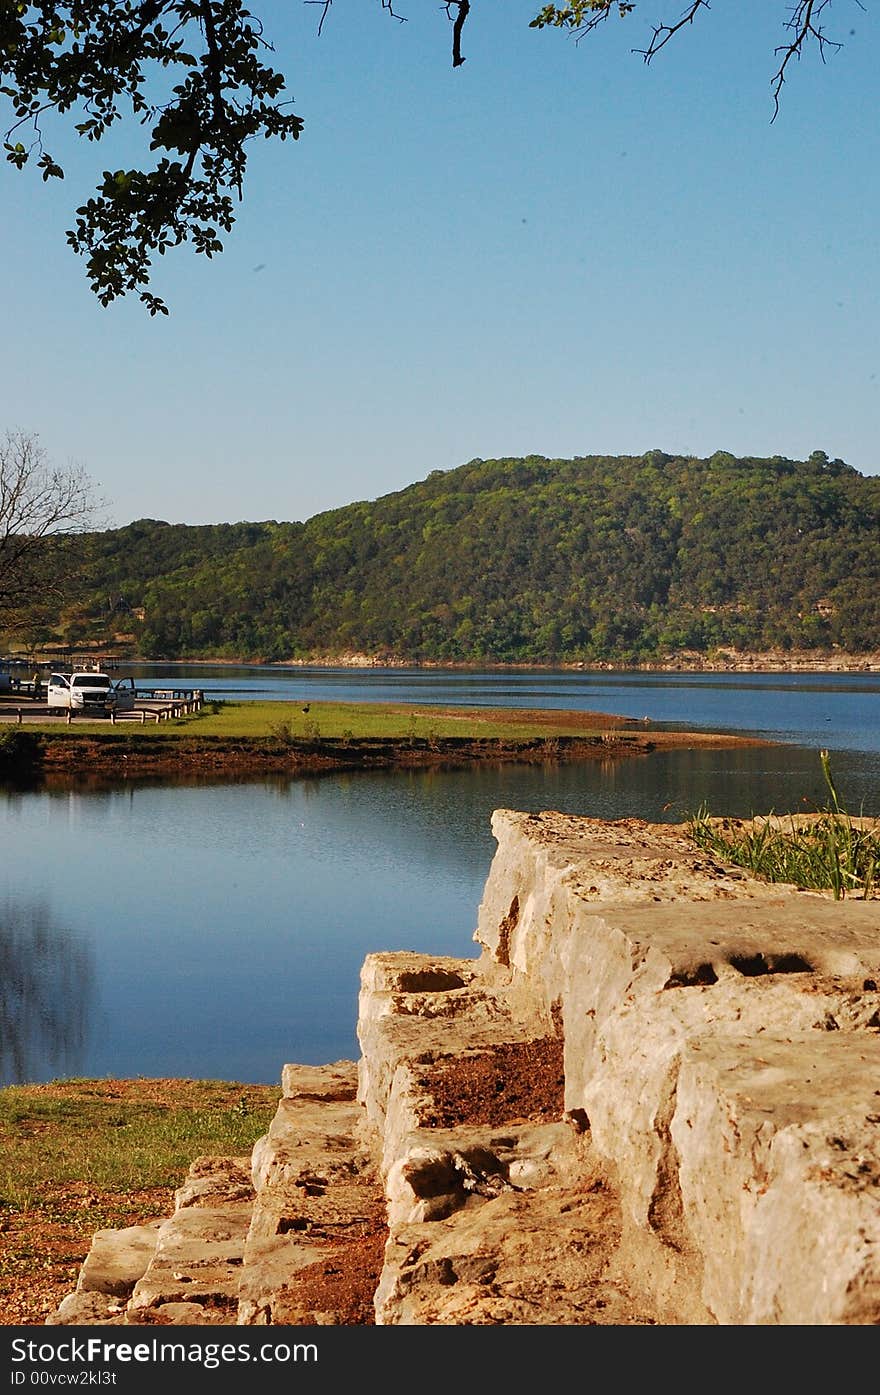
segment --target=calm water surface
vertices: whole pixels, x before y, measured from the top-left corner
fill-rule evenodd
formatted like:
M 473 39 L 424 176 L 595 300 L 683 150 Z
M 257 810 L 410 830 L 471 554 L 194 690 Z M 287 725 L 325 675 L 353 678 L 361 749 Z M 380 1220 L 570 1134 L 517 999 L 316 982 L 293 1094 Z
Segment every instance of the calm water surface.
M 847 805 L 880 815 L 880 675 L 707 675 L 307 670 L 143 667 L 132 672 L 141 684 L 201 685 L 216 696 L 367 699 L 605 710 L 668 725 L 757 733 L 781 744 L 737 751 L 677 751 L 603 764 L 440 773 L 371 773 L 307 779 L 167 785 L 138 784 L 106 792 L 0 793 L 0 1083 L 46 1080 L 65 1075 L 183 1076 L 275 1084 L 286 1061 L 316 1063 L 359 1054 L 355 1033 L 359 970 L 365 954 L 383 948 L 472 956 L 478 905 L 494 849 L 489 817 L 499 807 L 678 821 L 706 800 L 714 811 L 735 814 L 814 807 L 826 802 L 816 750 L 827 746 Z

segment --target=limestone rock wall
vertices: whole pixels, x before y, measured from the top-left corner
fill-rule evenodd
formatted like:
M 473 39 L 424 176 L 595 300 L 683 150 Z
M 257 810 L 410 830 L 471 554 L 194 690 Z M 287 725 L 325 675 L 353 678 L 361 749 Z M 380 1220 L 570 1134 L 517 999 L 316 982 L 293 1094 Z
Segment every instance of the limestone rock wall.
M 249 1159 L 197 1159 L 166 1223 L 97 1234 L 77 1285 L 51 1322 L 295 1324 L 877 1325 L 880 1315 L 880 901 L 845 900 L 761 883 L 695 849 L 684 827 L 498 810 L 492 818 L 497 846 L 477 913 L 472 959 L 377 951 L 363 963 L 358 1008 L 359 1060 L 322 1066 L 284 1065 L 277 1117 Z
M 683 828 L 628 821 L 613 823 L 498 810 L 492 821 L 498 845 L 480 908 L 476 938 L 484 952 L 488 982 L 507 983 L 509 998 L 540 1021 L 559 1020 L 564 1041 L 565 1111 L 589 1129 L 597 1152 L 615 1165 L 624 1213 L 632 1226 L 673 1249 L 688 1249 L 700 1259 L 702 1299 L 717 1322 L 852 1322 L 880 1312 L 880 902 L 846 900 L 758 882 L 695 851 Z

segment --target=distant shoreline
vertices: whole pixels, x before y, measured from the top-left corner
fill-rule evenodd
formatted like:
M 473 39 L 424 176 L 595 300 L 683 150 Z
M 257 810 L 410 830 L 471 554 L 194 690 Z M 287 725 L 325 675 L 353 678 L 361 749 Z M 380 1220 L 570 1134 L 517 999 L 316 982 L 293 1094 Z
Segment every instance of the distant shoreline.
M 612 660 L 561 660 L 553 663 L 488 660 L 426 660 L 391 654 L 369 654 L 359 651 L 277 660 L 219 657 L 191 657 L 180 659 L 160 659 L 110 653 L 105 650 L 92 649 L 73 656 L 79 658 L 97 655 L 117 666 L 146 666 L 182 669 L 193 667 L 231 667 L 291 669 L 345 669 L 363 671 L 410 669 L 430 672 L 552 672 L 766 673 L 880 673 L 880 651 L 846 653 L 822 651 L 716 651 L 710 656 L 687 651 L 637 663 Z
M 783 673 L 880 672 L 880 652 L 845 654 L 815 654 L 810 651 L 737 653 L 725 652 L 711 657 L 688 652 L 661 659 L 633 663 L 611 660 L 579 661 L 561 661 L 554 663 L 538 663 L 416 660 L 395 656 L 371 656 L 359 653 L 314 658 L 273 661 L 272 667 L 316 668 L 385 669 L 411 668 L 442 671 L 609 672 L 726 672 Z M 212 662 L 237 663 L 226 660 Z M 182 662 L 210 662 L 191 660 Z

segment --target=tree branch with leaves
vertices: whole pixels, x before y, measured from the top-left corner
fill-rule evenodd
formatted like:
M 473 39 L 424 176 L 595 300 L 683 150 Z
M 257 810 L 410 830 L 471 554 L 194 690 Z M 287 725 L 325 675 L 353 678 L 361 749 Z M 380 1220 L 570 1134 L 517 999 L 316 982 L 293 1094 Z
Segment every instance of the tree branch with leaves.
M 63 166 L 44 145 L 42 120 L 48 115 L 69 117 L 77 136 L 95 143 L 120 124 L 142 128 L 147 146 L 141 167 L 105 170 L 93 196 L 80 206 L 66 240 L 83 257 L 90 286 L 103 306 L 135 292 L 152 315 L 169 313 L 164 302 L 149 289 L 153 258 L 187 242 L 209 259 L 220 250 L 235 221 L 234 207 L 243 197 L 249 143 L 255 139 L 298 139 L 304 124 L 284 97 L 286 78 L 266 60 L 274 51 L 261 22 L 240 0 L 0 0 L 0 98 L 12 108 L 3 143 L 7 160 L 19 170 L 35 165 L 45 181 L 64 178 Z M 785 40 L 775 51 L 778 66 L 771 83 L 775 117 L 791 62 L 813 44 L 823 58 L 835 44 L 820 22 L 833 0 L 792 0 L 783 28 Z M 580 40 L 614 15 L 625 19 L 636 10 L 636 0 L 572 0 L 566 5 L 545 4 L 529 27 L 563 29 Z M 633 50 L 647 62 L 710 7 L 709 0 L 688 0 L 678 17 L 655 24 L 647 48 Z M 464 29 L 480 0 L 440 0 L 452 27 L 452 67 L 464 65 Z M 334 0 L 303 0 L 319 7 L 319 35 Z M 380 9 L 402 23 L 408 18 L 394 7 L 398 0 L 379 0 Z
M 164 303 L 147 289 L 153 256 L 187 241 L 208 258 L 222 249 L 221 232 L 229 232 L 234 222 L 233 201 L 242 197 L 248 142 L 258 136 L 282 139 L 299 137 L 303 124 L 282 99 L 285 77 L 261 60 L 272 49 L 263 36 L 263 24 L 236 0 L 113 0 L 20 0 L 0 7 L 1 94 L 12 103 L 15 118 L 5 137 L 6 158 L 19 169 L 35 160 L 44 180 L 63 177 L 62 165 L 44 148 L 41 120 L 48 111 L 63 115 L 78 109 L 75 131 L 88 141 L 98 141 L 119 122 L 132 119 L 147 130 L 153 167 L 105 171 L 95 196 L 76 210 L 76 224 L 67 234 L 69 244 L 85 258 L 88 280 L 103 306 L 134 290 L 152 314 L 168 312 Z

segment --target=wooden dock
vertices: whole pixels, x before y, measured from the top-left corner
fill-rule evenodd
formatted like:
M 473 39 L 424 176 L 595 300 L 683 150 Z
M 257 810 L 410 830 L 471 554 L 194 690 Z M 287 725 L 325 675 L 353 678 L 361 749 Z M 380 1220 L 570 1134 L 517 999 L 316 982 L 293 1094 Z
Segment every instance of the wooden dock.
M 62 708 L 48 708 L 45 699 L 45 684 L 37 696 L 33 680 L 22 680 L 14 689 L 0 694 L 0 720 L 20 724 L 49 721 L 70 724 L 85 720 L 107 721 L 110 725 L 124 722 L 155 723 L 192 714 L 201 710 L 205 700 L 204 690 L 192 688 L 139 688 L 135 690 L 134 707 L 121 711 L 111 711 L 107 714 L 85 713 Z

